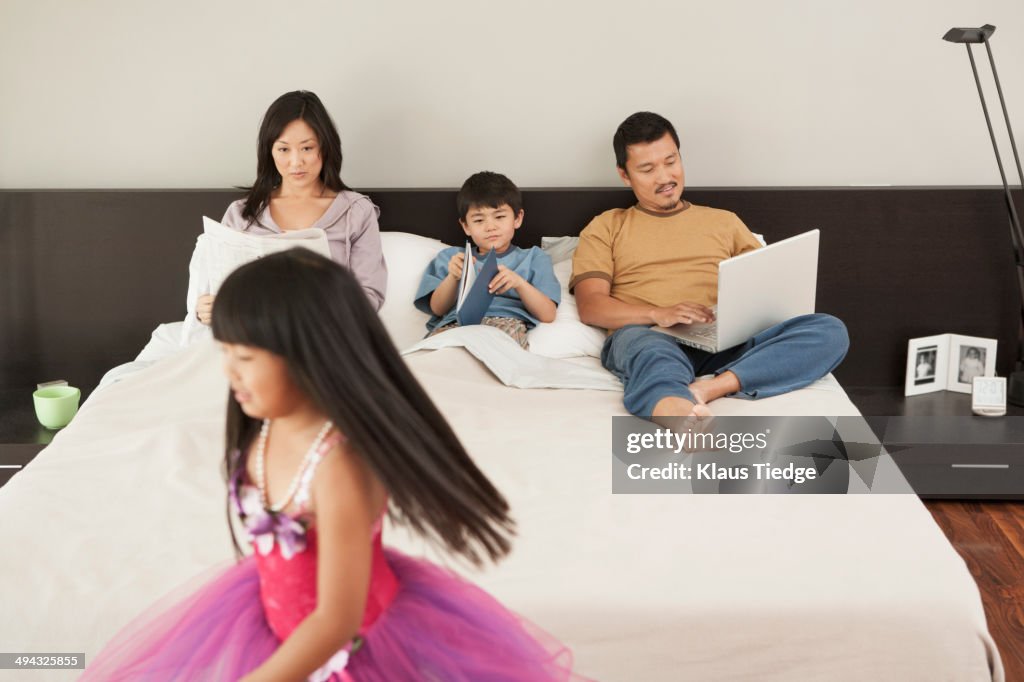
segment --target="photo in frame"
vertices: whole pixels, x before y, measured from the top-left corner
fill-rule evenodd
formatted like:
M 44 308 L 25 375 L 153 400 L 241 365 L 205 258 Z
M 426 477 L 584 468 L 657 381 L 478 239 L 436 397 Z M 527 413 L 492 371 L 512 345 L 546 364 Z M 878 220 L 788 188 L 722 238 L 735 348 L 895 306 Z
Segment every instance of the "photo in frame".
M 949 351 L 948 335 L 933 336 L 911 339 L 908 344 L 908 354 L 905 385 L 905 396 L 917 395 L 946 389 Z
M 977 376 L 994 377 L 997 340 L 988 338 L 964 336 L 955 334 L 944 334 L 918 338 L 909 340 L 905 385 L 905 397 L 943 390 L 971 393 L 973 378 Z
M 973 378 L 978 377 L 995 377 L 995 364 L 997 343 L 996 339 L 950 335 L 950 346 L 948 376 L 947 384 L 948 390 L 971 394 L 973 389 Z

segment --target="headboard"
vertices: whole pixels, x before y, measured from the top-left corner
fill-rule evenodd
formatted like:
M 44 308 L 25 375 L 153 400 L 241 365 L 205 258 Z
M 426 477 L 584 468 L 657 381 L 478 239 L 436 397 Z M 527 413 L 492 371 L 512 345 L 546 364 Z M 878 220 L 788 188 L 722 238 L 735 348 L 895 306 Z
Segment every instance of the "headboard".
M 735 211 L 753 231 L 764 234 L 770 243 L 815 227 L 821 230 L 817 310 L 841 317 L 850 331 L 851 352 L 835 374 L 846 386 L 884 386 L 902 384 L 907 338 L 947 332 L 999 338 L 998 372 L 1007 373 L 1015 349 L 1020 303 L 1015 283 L 1005 207 L 999 188 L 687 188 L 689 201 Z M 64 378 L 88 390 L 108 368 L 133 359 L 158 324 L 183 318 L 188 262 L 204 215 L 219 219 L 230 202 L 241 195 L 237 190 L 2 190 L 0 198 L 0 388 L 29 387 L 45 379 Z M 597 212 L 634 203 L 628 189 L 524 189 L 525 221 L 515 240 L 518 245 L 538 245 L 542 235 L 576 235 Z M 455 190 L 449 189 L 365 189 L 381 209 L 381 229 L 412 232 L 457 244 L 464 238 L 456 222 Z

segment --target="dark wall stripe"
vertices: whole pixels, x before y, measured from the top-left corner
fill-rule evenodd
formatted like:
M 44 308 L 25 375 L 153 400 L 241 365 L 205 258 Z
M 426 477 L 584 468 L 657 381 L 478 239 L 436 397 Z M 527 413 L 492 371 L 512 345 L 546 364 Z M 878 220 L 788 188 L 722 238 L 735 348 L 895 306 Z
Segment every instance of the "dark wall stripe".
M 851 333 L 851 352 L 835 375 L 847 386 L 901 385 L 908 338 L 946 332 L 999 338 L 998 371 L 1008 372 L 1017 336 L 1019 297 L 1015 285 L 1007 216 L 999 188 L 693 188 L 685 193 L 690 201 L 735 211 L 751 229 L 774 241 L 816 227 L 822 231 L 817 308 L 843 318 Z M 86 388 L 95 384 L 104 371 L 135 356 L 157 324 L 183 318 L 189 259 L 204 214 L 219 219 L 238 192 L 230 190 L 0 190 L 0 388 L 26 387 L 47 379 L 64 378 Z M 543 189 L 524 191 L 526 220 L 516 239 L 521 246 L 538 244 L 541 236 L 577 234 L 595 213 L 632 204 L 632 195 L 625 189 Z M 381 208 L 382 229 L 414 232 L 457 244 L 464 238 L 455 218 L 455 189 L 366 190 Z

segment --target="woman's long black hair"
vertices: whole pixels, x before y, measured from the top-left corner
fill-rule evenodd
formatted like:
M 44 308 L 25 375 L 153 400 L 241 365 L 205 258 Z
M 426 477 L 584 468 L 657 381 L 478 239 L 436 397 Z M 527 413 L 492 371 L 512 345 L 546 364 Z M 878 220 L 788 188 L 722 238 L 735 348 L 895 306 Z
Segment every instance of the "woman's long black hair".
M 215 299 L 212 328 L 216 340 L 266 349 L 284 358 L 294 382 L 340 430 L 352 451 L 362 457 L 387 490 L 395 519 L 476 564 L 481 563 L 480 549 L 493 561 L 509 553 L 514 526 L 506 500 L 473 462 L 442 415 L 407 368 L 354 276 L 339 264 L 303 248 L 297 248 L 268 256 L 239 268 L 225 280 Z M 225 463 L 229 481 L 246 466 L 246 456 L 260 428 L 260 421 L 246 415 L 229 390 Z
M 248 190 L 241 216 L 251 224 L 269 204 L 271 194 L 280 184 L 282 179 L 276 168 L 273 157 L 273 147 L 287 125 L 299 118 L 307 123 L 317 136 L 322 162 L 322 167 L 319 178 L 325 188 L 338 192 L 348 189 L 341 179 L 340 175 L 343 157 L 339 133 L 320 99 L 312 92 L 300 90 L 286 93 L 272 103 L 263 118 L 258 135 L 257 148 L 257 179 Z

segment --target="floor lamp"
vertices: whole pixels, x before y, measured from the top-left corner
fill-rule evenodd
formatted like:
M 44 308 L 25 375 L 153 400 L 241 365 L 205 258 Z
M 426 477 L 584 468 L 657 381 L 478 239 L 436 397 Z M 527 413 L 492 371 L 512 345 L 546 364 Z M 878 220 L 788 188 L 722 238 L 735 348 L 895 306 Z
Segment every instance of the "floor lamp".
M 1024 406 L 1024 232 L 1009 188 L 1000 153 L 996 140 L 971 47 L 972 44 L 983 43 L 986 49 L 1009 137 L 1011 149 L 1013 153 L 1022 187 L 1024 187 L 1024 173 L 1022 169 L 995 64 L 989 40 L 995 30 L 994 26 L 987 24 L 979 28 L 951 28 L 942 38 L 948 42 L 965 44 L 971 65 L 996 158 L 1003 185 L 1006 205 L 1008 210 L 1019 291 L 1021 296 L 1020 325 L 1018 335 L 1017 353 L 1013 371 L 1010 375 L 1007 387 L 1007 400 L 1015 405 Z

